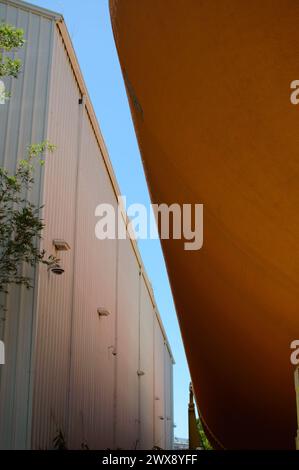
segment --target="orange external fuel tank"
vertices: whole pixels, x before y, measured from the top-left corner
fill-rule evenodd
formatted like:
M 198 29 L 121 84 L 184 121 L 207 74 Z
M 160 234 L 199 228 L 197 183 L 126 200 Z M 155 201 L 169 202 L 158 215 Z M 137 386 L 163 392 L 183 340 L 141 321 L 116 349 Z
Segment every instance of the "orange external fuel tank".
M 299 78 L 299 1 L 290 0 L 109 0 L 114 33 L 149 188 L 153 203 L 204 203 L 204 245 L 200 251 L 184 251 L 184 240 L 161 240 L 198 405 L 207 432 L 215 447 L 233 449 L 244 448 L 294 448 L 296 429 L 296 407 L 290 344 L 299 334 L 299 106 L 292 105 L 290 83 Z

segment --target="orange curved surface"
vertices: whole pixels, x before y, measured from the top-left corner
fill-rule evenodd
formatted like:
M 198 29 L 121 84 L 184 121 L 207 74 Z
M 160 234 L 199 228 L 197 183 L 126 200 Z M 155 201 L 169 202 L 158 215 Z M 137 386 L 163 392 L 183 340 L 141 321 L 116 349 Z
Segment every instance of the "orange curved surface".
M 198 405 L 209 434 L 219 448 L 293 448 L 296 431 L 296 409 L 292 366 L 290 362 L 290 343 L 299 336 L 299 249 L 299 107 L 290 104 L 290 82 L 299 78 L 299 4 L 296 0 L 110 0 L 112 24 L 152 201 L 156 203 L 204 203 L 204 247 L 199 251 L 184 251 L 182 240 L 163 240 L 162 244 Z

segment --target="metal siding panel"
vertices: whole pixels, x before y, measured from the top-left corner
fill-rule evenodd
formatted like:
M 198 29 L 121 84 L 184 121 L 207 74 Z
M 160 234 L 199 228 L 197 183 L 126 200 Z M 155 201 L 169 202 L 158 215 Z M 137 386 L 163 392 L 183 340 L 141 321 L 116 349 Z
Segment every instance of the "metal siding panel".
M 59 254 L 65 273 L 60 277 L 48 273 L 45 267 L 40 270 L 40 277 L 37 334 L 33 415 L 33 433 L 32 444 L 34 448 L 50 448 L 54 437 L 60 428 L 66 436 L 68 426 L 67 422 L 71 324 L 73 293 L 74 241 L 76 198 L 79 118 L 79 91 L 61 38 L 56 29 L 52 67 L 55 72 L 52 76 L 49 115 L 48 140 L 57 146 L 56 151 L 48 157 L 45 168 L 44 203 L 44 218 L 46 227 L 43 236 L 43 246 L 49 253 L 53 253 L 53 239 L 65 239 L 71 247 L 70 251 Z
M 0 0 L 4 3 L 6 3 L 21 10 L 26 10 L 24 11 L 30 10 L 30 11 L 50 20 L 55 20 L 61 21 L 63 16 L 59 13 L 38 6 L 31 3 L 26 2 L 23 0 Z
M 88 447 L 92 449 L 103 449 L 111 447 L 113 439 L 113 413 L 114 407 L 113 398 L 115 357 L 113 353 L 115 334 L 116 276 L 116 262 L 117 240 L 108 240 L 100 241 L 95 236 L 95 225 L 97 220 L 94 215 L 96 206 L 101 203 L 110 203 L 116 208 L 116 202 L 110 180 L 105 168 L 101 153 L 88 117 L 84 111 L 83 137 L 82 144 L 83 151 L 79 169 L 78 196 L 78 221 L 75 258 L 74 321 L 72 351 L 71 397 L 70 416 L 70 435 L 72 448 L 80 448 L 83 442 L 87 443 Z M 105 308 L 110 313 L 108 317 L 99 317 L 97 311 L 99 307 Z
M 151 299 L 149 295 L 143 276 L 141 279 L 140 310 L 140 369 L 146 374 L 140 377 L 140 449 L 152 449 L 154 445 L 154 327 L 155 313 Z
M 7 4 L 0 1 L 0 18 L 6 22 L 13 24 L 24 29 L 27 42 L 18 55 L 24 63 L 23 70 L 18 80 L 5 79 L 7 87 L 12 93 L 11 99 L 4 105 L 0 105 L 0 164 L 13 172 L 19 159 L 23 158 L 27 145 L 33 142 L 38 142 L 44 140 L 45 136 L 47 109 L 49 64 L 51 55 L 52 21 L 38 16 L 30 12 Z M 2 321 L 0 334 L 6 345 L 6 365 L 1 368 L 0 410 L 1 417 L 0 426 L 0 448 L 26 448 L 28 441 L 28 432 L 30 428 L 30 408 L 31 404 L 30 387 L 30 377 L 32 345 L 32 326 L 34 322 L 34 300 L 36 296 L 36 288 L 29 291 L 18 288 L 12 288 L 7 300 L 8 314 L 4 325 Z M 39 204 L 42 178 L 39 167 L 35 174 L 35 184 L 30 196 L 31 201 Z M 34 279 L 35 273 L 31 270 L 27 271 Z
M 173 421 L 172 398 L 172 362 L 167 346 L 165 345 L 164 353 L 165 355 L 165 445 L 166 449 L 171 450 L 172 448 L 172 444 L 173 440 L 172 436 L 173 432 Z
M 134 449 L 139 445 L 138 426 L 138 380 L 139 334 L 139 266 L 129 240 L 119 240 L 118 287 L 117 353 L 117 401 L 116 448 L 127 449 Z
M 164 353 L 165 347 L 164 342 L 164 338 L 162 334 L 158 320 L 155 317 L 155 328 L 154 332 L 155 338 L 154 337 L 155 351 L 155 446 L 159 447 L 164 449 L 166 445 L 165 438 L 165 376 Z

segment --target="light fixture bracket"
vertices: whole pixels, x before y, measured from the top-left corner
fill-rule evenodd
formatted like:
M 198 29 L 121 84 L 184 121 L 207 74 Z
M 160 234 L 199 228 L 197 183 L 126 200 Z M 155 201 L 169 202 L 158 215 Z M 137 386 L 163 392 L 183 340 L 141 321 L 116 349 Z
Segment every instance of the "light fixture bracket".
M 61 239 L 54 239 L 53 242 L 54 248 L 55 246 L 56 251 L 66 251 L 70 250 L 70 246 L 69 245 L 65 240 Z
M 101 307 L 100 306 L 97 310 L 98 315 L 101 317 L 106 317 L 110 315 L 110 312 L 106 309 Z

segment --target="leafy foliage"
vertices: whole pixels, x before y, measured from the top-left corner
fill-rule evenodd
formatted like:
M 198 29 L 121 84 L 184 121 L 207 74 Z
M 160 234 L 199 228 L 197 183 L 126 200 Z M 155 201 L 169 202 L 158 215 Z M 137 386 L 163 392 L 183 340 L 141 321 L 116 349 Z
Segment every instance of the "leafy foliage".
M 213 449 L 206 435 L 201 422 L 200 419 L 197 419 L 197 426 L 200 437 L 201 442 L 204 450 L 213 450 Z
M 23 30 L 8 24 L 2 23 L 0 26 L 0 78 L 3 77 L 9 76 L 17 78 L 20 72 L 21 68 L 21 61 L 17 58 L 13 58 L 8 54 L 22 47 L 25 43 Z
M 28 196 L 34 182 L 34 174 L 36 162 L 43 166 L 45 162 L 43 156 L 46 151 L 53 152 L 54 148 L 48 141 L 28 146 L 27 153 L 24 159 L 20 161 L 14 174 L 10 174 L 6 169 L 0 167 L 0 293 L 7 293 L 9 285 L 23 285 L 28 289 L 32 287 L 32 280 L 29 276 L 24 274 L 24 263 L 32 267 L 40 263 L 52 266 L 59 261 L 52 255 L 47 257 L 44 250 L 40 251 L 38 242 L 41 237 L 41 233 L 44 227 L 43 222 L 40 218 L 40 207 L 30 202 Z M 25 43 L 23 30 L 8 24 L 0 23 L 0 77 L 12 77 L 17 78 L 21 69 L 21 61 L 12 54 Z
M 20 161 L 14 174 L 10 174 L 7 170 L 0 168 L 0 292 L 7 293 L 7 289 L 10 284 L 23 285 L 28 288 L 32 287 L 31 282 L 31 278 L 23 274 L 23 263 L 33 267 L 39 263 L 45 264 L 49 267 L 59 261 L 53 256 L 46 257 L 45 250 L 40 251 L 38 244 L 44 225 L 39 215 L 41 207 L 35 205 L 28 200 L 28 193 L 31 189 L 34 182 L 34 174 L 36 161 L 41 165 L 45 165 L 43 156 L 46 151 L 53 152 L 55 147 L 48 142 L 44 142 L 39 144 L 35 144 L 28 147 L 27 155 L 24 159 Z

